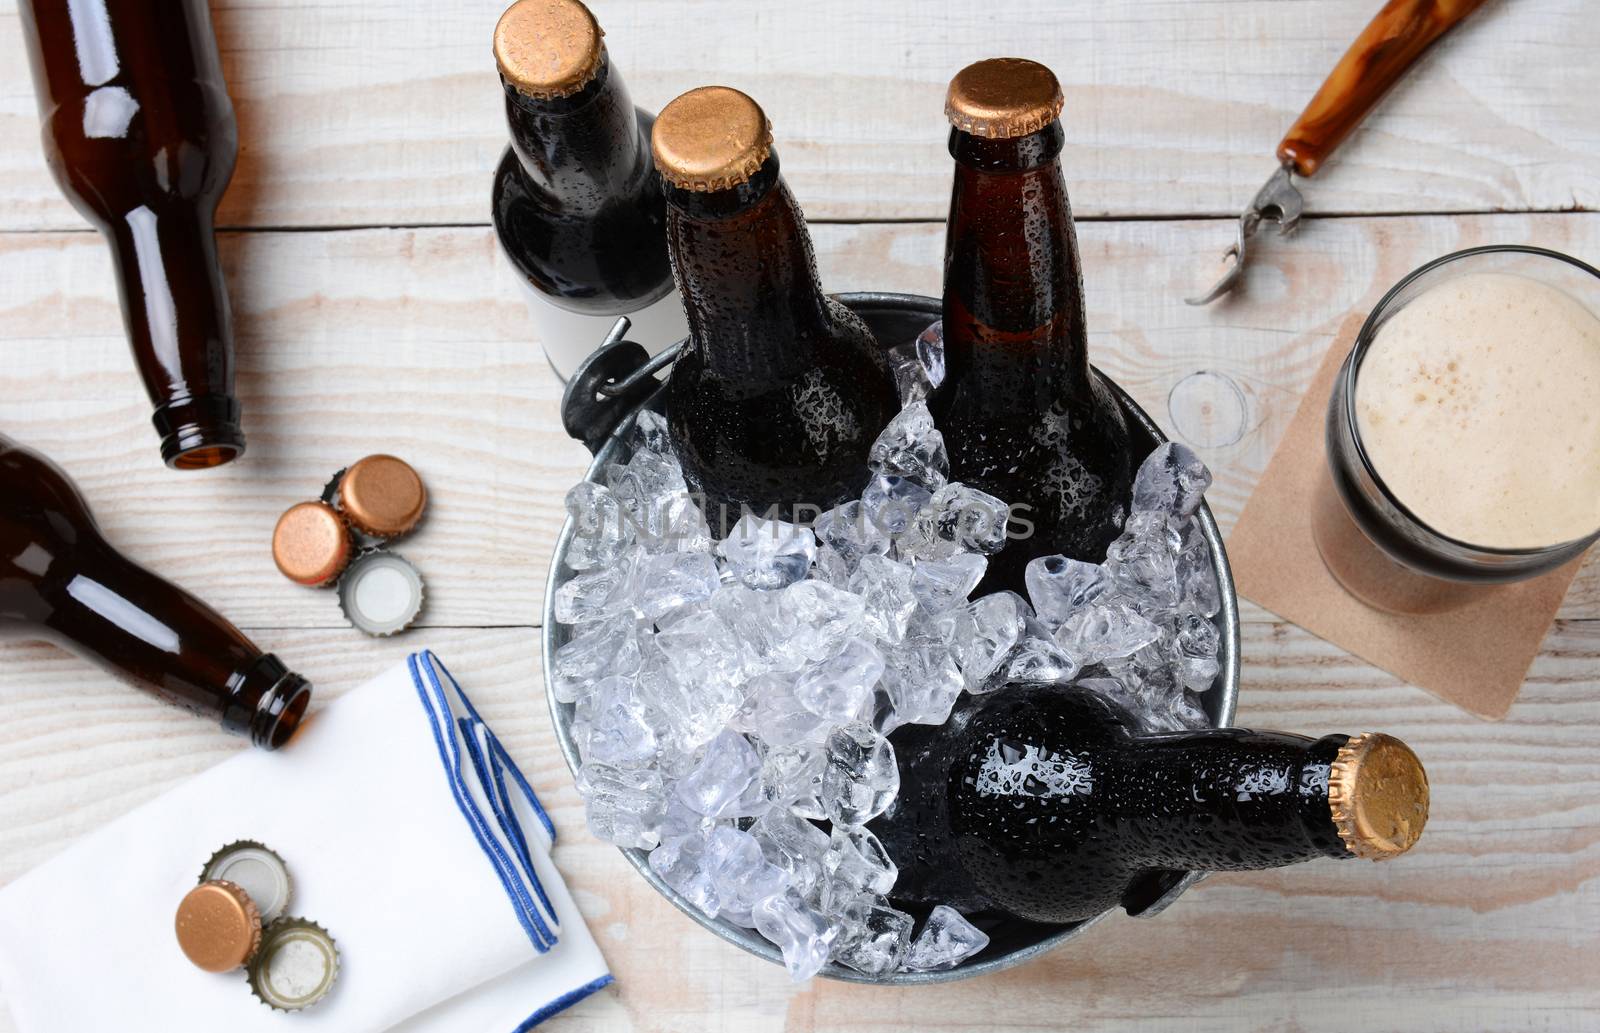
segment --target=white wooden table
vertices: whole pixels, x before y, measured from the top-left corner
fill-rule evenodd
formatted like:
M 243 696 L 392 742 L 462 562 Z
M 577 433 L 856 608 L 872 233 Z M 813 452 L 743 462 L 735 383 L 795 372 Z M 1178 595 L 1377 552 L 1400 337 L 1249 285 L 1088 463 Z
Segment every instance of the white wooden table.
M 1430 833 L 1410 858 L 1385 866 L 1324 864 L 1209 880 L 1151 923 L 1118 917 L 1042 961 L 986 980 L 893 992 L 821 981 L 795 989 L 782 972 L 698 930 L 589 835 L 545 712 L 538 659 L 539 605 L 564 493 L 588 457 L 559 427 L 559 386 L 530 336 L 521 301 L 487 224 L 489 176 L 505 139 L 489 43 L 500 0 L 215 0 L 213 12 L 244 143 L 221 215 L 250 451 L 242 461 L 205 475 L 164 470 L 125 343 L 104 246 L 59 196 L 45 170 L 15 8 L 0 14 L 0 428 L 56 458 L 81 484 L 114 544 L 210 601 L 316 683 L 323 703 L 424 644 L 446 657 L 533 779 L 564 835 L 557 854 L 620 983 L 551 1023 L 550 1029 L 725 1030 L 1565 1030 L 1600 1026 L 1600 565 L 1580 577 L 1506 721 L 1481 722 L 1246 604 L 1240 723 L 1312 731 L 1389 729 L 1416 745 L 1436 785 Z M 743 87 L 770 112 L 789 181 L 809 214 L 827 286 L 937 293 L 949 170 L 940 100 L 949 74 L 979 56 L 1021 54 L 1049 62 L 1066 86 L 1067 176 L 1079 218 L 1094 358 L 1214 467 L 1213 508 L 1231 526 L 1339 323 L 1420 262 L 1463 245 L 1527 240 L 1600 261 L 1600 21 L 1593 0 L 1496 0 L 1434 51 L 1307 189 L 1311 215 L 1295 239 L 1262 246 L 1243 297 L 1201 310 L 1180 301 L 1212 272 L 1237 211 L 1267 174 L 1278 138 L 1379 0 L 1121 0 L 1096 4 L 709 0 L 596 0 L 595 8 L 638 102 L 653 108 L 707 80 Z M 0 884 L 49 858 L 74 839 L 244 747 L 208 722 L 169 710 L 45 644 L 0 643 Z M 430 482 L 433 513 L 406 551 L 429 578 L 424 626 L 384 643 L 343 628 L 331 595 L 293 587 L 274 570 L 267 544 L 276 515 L 348 461 L 381 449 L 408 457 Z

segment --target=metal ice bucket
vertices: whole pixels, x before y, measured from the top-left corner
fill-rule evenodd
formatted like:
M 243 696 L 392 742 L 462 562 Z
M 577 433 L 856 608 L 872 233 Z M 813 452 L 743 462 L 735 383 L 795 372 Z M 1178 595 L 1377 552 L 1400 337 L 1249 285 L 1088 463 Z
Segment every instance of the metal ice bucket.
M 563 400 L 564 427 L 595 454 L 585 479 L 598 482 L 607 463 L 626 461 L 625 442 L 639 408 L 663 409 L 665 391 L 652 374 L 670 365 L 675 348 L 649 359 L 643 348 L 615 334 L 576 371 Z M 900 972 L 874 977 L 831 963 L 820 971 L 826 977 L 854 982 L 899 985 L 935 983 L 972 977 L 1022 964 L 1077 936 L 1110 912 L 1086 921 L 1062 925 L 1044 925 L 1016 920 L 978 923 L 991 938 L 988 948 L 952 969 L 928 972 Z M 1203 506 L 1197 515 L 1221 592 L 1222 608 L 1214 619 L 1220 631 L 1218 683 L 1203 697 L 1204 707 L 1216 726 L 1230 725 L 1235 713 L 1239 671 L 1239 622 L 1236 595 L 1221 535 L 1208 506 Z M 557 737 L 568 765 L 576 775 L 579 760 L 570 729 L 574 706 L 556 701 L 551 673 L 555 651 L 570 638 L 569 629 L 557 623 L 553 614 L 556 587 L 575 573 L 564 562 L 574 529 L 570 519 L 560 533 L 549 574 L 543 612 L 543 660 L 546 694 Z M 861 292 L 837 296 L 862 317 L 885 347 L 909 341 L 941 314 L 938 299 L 908 294 Z M 754 931 L 723 920 L 710 920 L 662 882 L 648 866 L 646 851 L 624 848 L 623 855 L 645 880 L 689 917 L 723 939 L 772 962 L 782 964 L 780 951 Z M 1167 872 L 1151 876 L 1130 895 L 1131 911 L 1140 917 L 1155 915 L 1203 875 L 1196 872 Z M 1166 439 L 1155 423 L 1122 389 L 1101 375 L 1123 407 L 1141 456 Z

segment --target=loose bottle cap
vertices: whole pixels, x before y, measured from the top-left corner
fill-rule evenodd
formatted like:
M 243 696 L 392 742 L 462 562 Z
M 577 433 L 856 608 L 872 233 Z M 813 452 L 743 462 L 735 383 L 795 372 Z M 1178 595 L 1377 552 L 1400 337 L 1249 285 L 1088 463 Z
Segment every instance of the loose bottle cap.
M 1416 755 L 1402 741 L 1381 733 L 1369 733 L 1349 739 L 1339 750 L 1330 770 L 1328 797 L 1333 822 L 1346 847 L 1355 856 L 1379 861 L 1395 857 L 1409 850 L 1420 838 L 1428 816 L 1429 788 L 1425 771 Z
M 955 128 L 974 136 L 993 138 L 1011 138 L 1029 135 L 1042 129 L 1058 117 L 1064 105 L 1062 90 L 1054 74 L 1046 66 L 1030 60 L 1015 58 L 994 58 L 972 64 L 960 71 L 951 81 L 946 98 L 945 115 Z
M 175 928 L 180 947 L 192 963 L 207 972 L 224 973 L 241 967 L 256 954 L 262 938 L 262 925 L 260 912 L 246 891 L 232 882 L 213 880 L 199 884 L 183 898 L 177 910 Z
M 277 1010 L 296 1011 L 312 1006 L 327 995 L 337 978 L 339 966 L 338 950 L 333 938 L 316 923 L 300 918 L 282 918 L 266 929 L 261 946 L 249 967 L 248 978 L 252 991 L 258 999 Z
M 411 564 L 398 554 L 384 550 L 363 553 L 351 565 L 339 583 L 338 590 L 341 608 L 352 625 L 369 635 L 386 637 L 406 628 L 415 620 L 423 605 L 424 591 L 421 576 Z
M 218 850 L 205 865 L 201 877 L 202 881 L 224 880 L 243 889 L 257 907 L 263 923 L 269 924 L 282 915 L 292 896 L 292 882 L 286 865 L 280 856 L 263 844 L 247 840 L 232 843 Z
M 517 91 L 534 99 L 545 100 L 568 96 L 579 91 L 596 75 L 603 53 L 603 32 L 591 12 L 579 0 L 518 0 L 501 15 L 494 33 L 494 54 L 501 74 Z
M 769 121 L 754 100 L 740 91 L 722 86 L 705 86 L 689 91 L 670 102 L 657 116 L 652 133 L 652 151 L 656 166 L 666 181 L 682 189 L 704 192 L 726 189 L 748 180 L 766 162 L 773 141 Z
M 351 559 L 352 545 L 345 519 L 329 505 L 320 501 L 307 501 L 292 506 L 280 516 L 273 533 L 272 546 L 273 558 L 280 571 L 291 580 L 303 585 L 315 587 L 331 583 L 345 568 Z
M 368 534 L 383 538 L 395 537 L 413 529 L 421 518 L 427 502 L 426 490 L 420 477 L 408 463 L 394 456 L 380 454 L 365 457 L 349 467 L 344 473 L 339 484 L 340 508 L 353 526 Z

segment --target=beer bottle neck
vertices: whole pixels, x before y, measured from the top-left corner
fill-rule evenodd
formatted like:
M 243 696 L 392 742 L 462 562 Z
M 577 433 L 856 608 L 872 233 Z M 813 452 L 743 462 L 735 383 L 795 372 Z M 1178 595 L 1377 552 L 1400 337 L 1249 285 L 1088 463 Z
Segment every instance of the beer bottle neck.
M 1096 792 L 1106 812 L 1123 832 L 1125 858 L 1141 868 L 1181 870 L 1241 870 L 1277 867 L 1320 857 L 1350 857 L 1333 822 L 1328 799 L 1330 768 L 1348 736 L 1333 735 L 1314 740 L 1298 735 L 1237 729 L 1218 729 L 1137 739 L 1107 752 Z
M 576 93 L 563 98 L 533 99 L 502 80 L 512 147 L 525 174 L 527 187 L 532 196 L 551 212 L 569 215 L 593 215 L 614 199 L 642 190 L 651 172 L 646 135 L 623 79 L 603 53 L 595 76 Z
M 1080 266 L 1069 202 L 1058 158 L 1065 138 L 1058 121 L 1037 132 L 1017 139 L 987 139 L 952 130 L 949 147 L 956 164 L 946 242 L 944 284 L 944 334 L 952 378 L 982 383 L 995 404 L 1015 407 L 1018 399 L 1057 400 L 1087 386 L 1089 373 Z
M 261 651 L 221 615 L 200 600 L 121 555 L 104 540 L 82 498 L 65 474 L 45 458 L 0 437 L 0 576 L 0 632 L 44 635 L 116 675 L 194 711 L 218 716 L 226 730 L 249 736 L 257 746 L 276 748 L 292 735 L 309 701 L 310 685 L 272 656 Z
M 706 366 L 725 378 L 764 383 L 813 364 L 813 356 L 835 332 L 818 276 L 812 244 L 800 208 L 780 176 L 775 152 L 751 178 L 724 191 L 696 192 L 669 187 L 667 232 L 677 285 L 684 304 L 692 348 L 698 350 Z

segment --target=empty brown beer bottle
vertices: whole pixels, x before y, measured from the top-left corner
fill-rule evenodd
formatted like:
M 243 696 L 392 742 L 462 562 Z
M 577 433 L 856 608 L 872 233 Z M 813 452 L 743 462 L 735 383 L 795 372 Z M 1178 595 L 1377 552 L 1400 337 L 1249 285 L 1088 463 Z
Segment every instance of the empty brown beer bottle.
M 989 694 L 965 697 L 944 726 L 903 725 L 892 735 L 901 790 L 892 806 L 871 825 L 900 869 L 894 892 L 905 902 L 944 901 L 968 912 L 993 909 L 1046 924 L 1085 920 L 1118 905 L 1141 911 L 1184 871 L 1262 870 L 1321 858 L 1385 860 L 1405 853 L 1419 840 L 1428 816 L 1429 787 L 1423 767 L 1406 744 L 1385 734 L 1306 736 L 1231 727 L 1143 736 L 1129 713 L 1082 686 L 1017 684 Z
M 311 684 L 287 669 L 275 655 L 264 653 L 205 603 L 119 554 L 104 540 L 82 496 L 62 470 L 43 456 L 0 435 L 0 635 L 49 638 L 115 674 L 195 712 L 219 716 L 226 731 L 249 736 L 255 746 L 275 750 L 293 735 L 311 698 Z
M 948 147 L 956 163 L 946 242 L 943 307 L 947 376 L 930 403 L 949 450 L 952 477 L 1020 507 L 1034 530 L 1030 537 L 1012 539 L 992 561 L 983 591 L 1022 587 L 1024 566 L 1031 557 L 1059 553 L 1088 562 L 1100 562 L 1125 517 L 1134 466 L 1126 423 L 1118 403 L 1088 363 L 1081 273 L 1073 223 L 1059 158 L 1064 142 L 1061 90 L 1052 72 L 1035 62 L 1004 58 L 981 61 L 962 70 L 950 83 L 946 112 L 953 126 Z
M 213 213 L 232 175 L 237 149 L 237 129 L 205 0 L 95 0 L 20 0 L 21 21 L 32 65 L 48 164 L 65 195 L 110 242 L 127 334 L 151 400 L 163 461 L 177 469 L 209 468 L 227 462 L 245 450 L 239 404 L 233 395 L 234 369 L 231 317 L 216 248 Z
M 492 202 L 493 221 L 503 250 L 525 284 L 537 334 L 557 372 L 565 378 L 601 342 L 618 315 L 631 318 L 630 338 L 655 350 L 684 337 L 682 310 L 675 297 L 665 238 L 665 203 L 648 151 L 652 116 L 634 106 L 621 74 L 611 61 L 598 23 L 580 0 L 519 0 L 504 12 L 494 34 L 494 51 L 503 87 L 511 142 L 496 171 Z
M 668 385 L 667 415 L 675 446 L 691 488 L 704 493 L 713 532 L 732 526 L 742 507 L 788 519 L 803 518 L 860 494 L 868 479 L 866 462 L 871 443 L 898 408 L 898 396 L 883 352 L 862 319 L 822 292 L 803 215 L 781 177 L 766 115 L 751 98 L 731 88 L 699 87 L 675 99 L 658 116 L 652 139 L 655 161 L 667 185 L 669 250 L 689 326 L 689 343 L 675 363 Z

